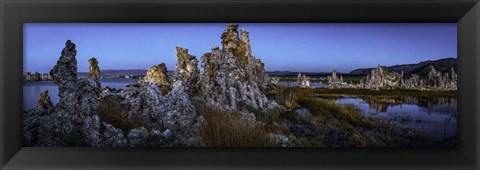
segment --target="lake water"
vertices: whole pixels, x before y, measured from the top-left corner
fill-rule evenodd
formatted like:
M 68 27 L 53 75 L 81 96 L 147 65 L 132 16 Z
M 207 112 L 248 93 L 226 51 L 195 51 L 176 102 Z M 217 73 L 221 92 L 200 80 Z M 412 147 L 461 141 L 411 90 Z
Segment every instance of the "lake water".
M 59 99 L 58 94 L 58 88 L 56 84 L 55 84 L 51 81 L 40 81 L 36 82 L 32 81 L 24 81 L 23 84 L 23 109 L 25 110 L 30 109 L 35 107 L 38 100 L 40 96 L 40 93 L 46 91 L 44 90 L 48 90 L 51 100 L 54 104 L 58 103 Z M 122 89 L 126 89 L 125 85 L 134 83 L 138 82 L 138 79 L 100 79 L 100 82 L 102 86 L 107 86 L 111 88 Z
M 355 97 L 347 97 L 336 99 L 336 103 L 345 105 L 348 104 L 354 105 L 360 109 L 364 114 L 386 120 L 391 120 L 401 127 L 414 128 L 422 130 L 434 138 L 440 141 L 448 139 L 456 138 L 457 134 L 457 99 L 452 98 L 448 98 L 433 100 L 429 102 L 419 101 L 414 98 L 407 99 L 400 102 L 402 104 L 387 104 Z

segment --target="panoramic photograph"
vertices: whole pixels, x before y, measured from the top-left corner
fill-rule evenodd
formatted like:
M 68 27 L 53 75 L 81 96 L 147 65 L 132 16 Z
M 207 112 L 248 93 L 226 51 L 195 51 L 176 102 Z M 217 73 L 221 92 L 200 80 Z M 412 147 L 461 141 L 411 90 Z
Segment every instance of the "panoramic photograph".
M 453 23 L 24 23 L 23 74 L 23 130 L 24 146 L 29 147 L 258 147 L 389 148 L 441 148 L 457 146 L 457 25 Z

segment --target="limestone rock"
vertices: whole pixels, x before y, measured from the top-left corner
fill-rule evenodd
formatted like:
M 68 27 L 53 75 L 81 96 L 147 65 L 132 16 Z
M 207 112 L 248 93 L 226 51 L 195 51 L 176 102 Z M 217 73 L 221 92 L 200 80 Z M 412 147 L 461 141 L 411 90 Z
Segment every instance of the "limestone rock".
M 229 110 L 243 109 L 245 105 L 254 108 L 265 108 L 270 103 L 266 97 L 259 88 L 264 85 L 270 84 L 270 80 L 264 69 L 264 64 L 258 59 L 251 55 L 250 43 L 248 31 L 242 29 L 239 37 L 238 24 L 228 24 L 227 30 L 224 31 L 221 37 L 223 49 L 216 48 L 212 48 L 212 51 L 203 55 L 201 59 L 201 66 L 202 70 L 200 83 L 201 95 L 204 101 L 210 105 L 220 107 Z M 254 117 L 249 113 L 245 113 L 249 117 Z
M 309 88 L 310 86 L 310 77 L 305 76 L 307 75 L 301 75 L 303 74 L 299 73 L 297 75 L 297 80 L 296 85 L 299 87 L 305 88 Z
M 291 143 L 288 138 L 288 137 L 284 136 L 286 135 L 274 134 L 270 133 L 269 136 L 269 138 L 277 144 L 281 146 L 282 147 L 287 147 L 291 145 Z
M 100 78 L 100 70 L 99 68 L 97 59 L 94 57 L 93 57 L 88 60 L 89 64 L 89 68 L 88 77 L 92 77 L 98 79 Z
M 430 65 L 429 72 L 426 78 L 426 85 L 429 87 L 442 90 L 456 90 L 457 88 L 457 75 L 454 70 L 455 69 L 451 68 L 450 74 L 446 73 L 443 74 L 435 69 L 434 66 Z
M 361 81 L 364 86 L 364 88 L 373 89 L 385 88 L 389 89 L 394 88 L 401 87 L 401 82 L 403 78 L 403 74 L 401 74 L 393 72 L 389 72 L 386 68 L 387 67 L 379 66 L 375 69 L 372 69 L 370 73 L 364 78 Z
M 228 24 L 227 30 L 224 31 L 221 37 L 222 41 L 223 50 L 231 52 L 229 51 L 231 51 L 236 48 L 239 42 L 238 35 L 238 24 L 233 23 L 229 23 L 231 24 Z
M 165 64 L 163 63 L 160 64 L 155 66 L 150 67 L 147 71 L 146 75 L 143 79 L 144 82 L 148 82 L 153 83 L 160 86 L 170 86 L 171 84 L 167 74 L 167 69 Z
M 102 121 L 101 134 L 102 147 L 124 147 L 129 146 L 127 138 L 126 138 L 121 129 L 116 128 L 110 124 L 103 122 Z
M 337 83 L 343 83 L 343 78 L 342 76 L 338 77 L 337 74 L 336 70 L 334 70 L 333 69 L 332 74 L 331 76 L 327 76 L 327 79 L 328 83 L 332 84 Z
M 176 66 L 174 77 L 174 81 L 181 81 L 182 86 L 184 86 L 188 92 L 194 94 L 198 92 L 198 87 L 199 77 L 200 72 L 197 65 L 198 65 L 198 61 L 195 56 L 188 54 L 188 49 L 185 49 L 180 47 L 176 47 L 178 60 Z
M 40 112 L 41 106 L 26 112 L 24 124 L 30 131 L 27 143 L 36 146 L 62 146 L 67 144 L 61 142 L 69 141 L 73 142 L 72 138 L 82 138 L 81 145 L 101 146 L 101 142 L 99 130 L 100 128 L 100 120 L 96 114 L 96 110 L 98 103 L 98 96 L 100 92 L 100 84 L 97 79 L 85 78 L 77 79 L 77 68 L 75 44 L 70 41 L 66 41 L 66 47 L 62 50 L 62 54 L 54 67 L 50 73 L 53 81 L 59 87 L 59 103 L 53 109 L 49 109 L 50 114 L 40 115 L 32 113 Z M 42 136 L 40 140 L 38 136 Z M 33 138 L 31 136 L 37 136 Z

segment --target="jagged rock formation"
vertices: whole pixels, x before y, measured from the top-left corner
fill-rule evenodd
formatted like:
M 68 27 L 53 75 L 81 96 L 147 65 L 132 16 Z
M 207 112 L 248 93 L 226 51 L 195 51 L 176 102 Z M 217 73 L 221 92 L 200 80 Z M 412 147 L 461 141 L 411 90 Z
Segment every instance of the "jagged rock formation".
M 403 79 L 403 72 L 401 73 L 389 72 L 385 67 L 379 66 L 378 68 L 371 70 L 371 73 L 361 80 L 361 84 L 359 85 L 361 88 L 374 89 L 386 88 L 387 89 L 395 88 L 416 89 L 425 89 L 427 88 L 441 90 L 457 90 L 457 75 L 452 67 L 450 73 L 451 74 L 446 73 L 442 74 L 441 72 L 435 70 L 434 66 L 430 65 L 430 69 L 428 75 L 423 79 L 419 76 L 413 73 L 408 79 Z
M 393 88 L 400 87 L 401 85 L 401 81 L 403 78 L 403 74 L 401 74 L 393 72 L 389 72 L 386 68 L 387 67 L 379 66 L 375 69 L 372 69 L 369 75 L 368 75 L 364 78 L 361 80 L 361 84 L 366 88 L 370 89 L 389 88 Z
M 197 93 L 198 91 L 198 84 L 200 76 L 200 72 L 197 65 L 198 65 L 198 61 L 195 56 L 188 54 L 188 49 L 185 49 L 180 47 L 176 47 L 178 62 L 177 60 L 176 68 L 174 76 L 174 81 L 180 81 L 182 86 L 184 86 L 189 93 Z
M 310 77 L 305 76 L 307 75 L 301 75 L 303 74 L 299 73 L 298 72 L 296 85 L 303 88 L 306 88 L 310 87 Z
M 214 47 L 210 53 L 205 53 L 201 59 L 201 66 L 203 70 L 201 74 L 200 87 L 203 98 L 209 105 L 221 107 L 228 110 L 234 110 L 241 109 L 242 105 L 246 105 L 253 108 L 264 108 L 271 104 L 263 93 L 259 89 L 260 86 L 268 84 L 270 81 L 263 68 L 263 63 L 251 55 L 250 43 L 247 30 L 242 30 L 239 38 L 237 24 L 229 24 L 228 27 L 221 36 L 223 48 Z M 254 116 L 250 112 L 245 115 Z
M 147 72 L 145 77 L 143 78 L 143 82 L 153 83 L 159 86 L 170 86 L 171 84 L 167 74 L 167 69 L 165 64 L 163 63 L 160 64 L 155 66 L 150 67 Z
M 430 87 L 436 88 L 439 89 L 452 90 L 456 90 L 457 88 L 457 75 L 454 70 L 455 69 L 451 68 L 450 75 L 447 73 L 445 73 L 443 74 L 435 69 L 434 66 L 430 65 L 430 69 L 426 78 L 425 84 Z
M 53 81 L 59 87 L 59 103 L 54 107 L 38 107 L 25 113 L 25 129 L 25 136 L 27 143 L 33 146 L 65 146 L 68 141 L 73 142 L 73 138 L 79 138 L 83 140 L 74 141 L 82 144 L 79 145 L 86 145 L 101 146 L 101 141 L 99 137 L 99 132 L 100 128 L 98 116 L 96 114 L 96 109 L 98 101 L 98 94 L 100 90 L 100 85 L 98 81 L 93 79 L 77 79 L 76 51 L 75 44 L 70 41 L 66 41 L 66 46 L 62 51 L 61 56 L 50 73 Z M 44 114 L 37 116 L 39 112 Z
M 424 87 L 425 82 L 423 81 L 425 80 L 421 80 L 419 76 L 415 74 L 412 74 L 410 78 L 402 80 L 402 86 L 407 89 L 416 89 Z
M 329 84 L 342 83 L 343 83 L 343 76 L 339 76 L 338 78 L 336 70 L 334 70 L 333 69 L 332 74 L 331 76 L 327 76 L 327 80 Z
M 94 57 L 93 57 L 88 60 L 89 64 L 89 68 L 88 77 L 92 77 L 98 79 L 100 78 L 100 70 L 99 68 L 97 59 Z

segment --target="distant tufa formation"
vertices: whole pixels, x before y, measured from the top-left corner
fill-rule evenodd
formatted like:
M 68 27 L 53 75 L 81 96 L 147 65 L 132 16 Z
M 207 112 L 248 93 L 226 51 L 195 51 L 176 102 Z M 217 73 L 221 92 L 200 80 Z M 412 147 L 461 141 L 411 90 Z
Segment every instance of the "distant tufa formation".
M 387 67 L 379 66 L 375 69 L 372 69 L 370 74 L 361 80 L 358 88 L 375 89 L 391 89 L 395 88 L 414 89 L 426 89 L 426 88 L 442 90 L 457 90 L 457 75 L 452 67 L 450 73 L 443 73 L 436 71 L 434 67 L 430 65 L 429 73 L 426 77 L 422 79 L 417 74 L 412 74 L 409 78 L 405 79 L 402 71 L 402 73 L 389 72 L 386 68 Z
M 92 77 L 98 79 L 100 78 L 100 70 L 99 68 L 97 59 L 95 57 L 88 59 L 89 64 L 89 68 L 88 77 Z
M 305 76 L 307 75 L 301 75 L 303 74 L 299 73 L 297 75 L 297 80 L 296 85 L 299 87 L 306 88 L 310 87 L 310 77 Z
M 331 76 L 327 76 L 327 82 L 330 84 L 343 83 L 343 76 L 338 77 L 337 74 L 336 70 L 334 70 L 333 69 L 332 74 Z
M 47 73 L 41 74 L 37 72 L 36 72 L 32 74 L 29 72 L 27 72 L 25 76 L 25 80 L 28 81 L 42 81 L 51 80 L 51 76 Z
M 188 54 L 188 49 L 176 47 L 178 60 L 172 78 L 168 78 L 166 64 L 160 64 L 149 68 L 146 75 L 138 84 L 139 89 L 119 90 L 101 86 L 98 79 L 99 75 L 98 61 L 94 58 L 89 60 L 90 67 L 89 76 L 85 78 L 78 78 L 75 44 L 68 40 L 57 63 L 50 73 L 53 81 L 59 87 L 59 104 L 52 106 L 47 92 L 42 93 L 37 107 L 24 112 L 24 135 L 27 146 L 80 146 L 113 147 L 158 146 L 204 146 L 199 131 L 205 123 L 204 118 L 197 113 L 196 104 L 203 104 L 227 111 L 237 110 L 254 125 L 256 117 L 249 108 L 264 109 L 281 107 L 267 98 L 259 89 L 270 84 L 270 79 L 265 72 L 263 63 L 251 54 L 250 43 L 247 30 L 241 30 L 239 36 L 237 24 L 229 24 L 227 29 L 222 35 L 222 48 L 214 47 L 211 52 L 204 54 L 201 59 L 201 68 L 196 67 L 198 62 L 195 56 Z M 130 123 L 131 127 L 121 127 L 110 121 L 108 115 L 114 115 L 114 118 L 123 118 L 116 121 L 135 121 Z M 279 135 L 271 134 L 272 137 L 279 138 Z

